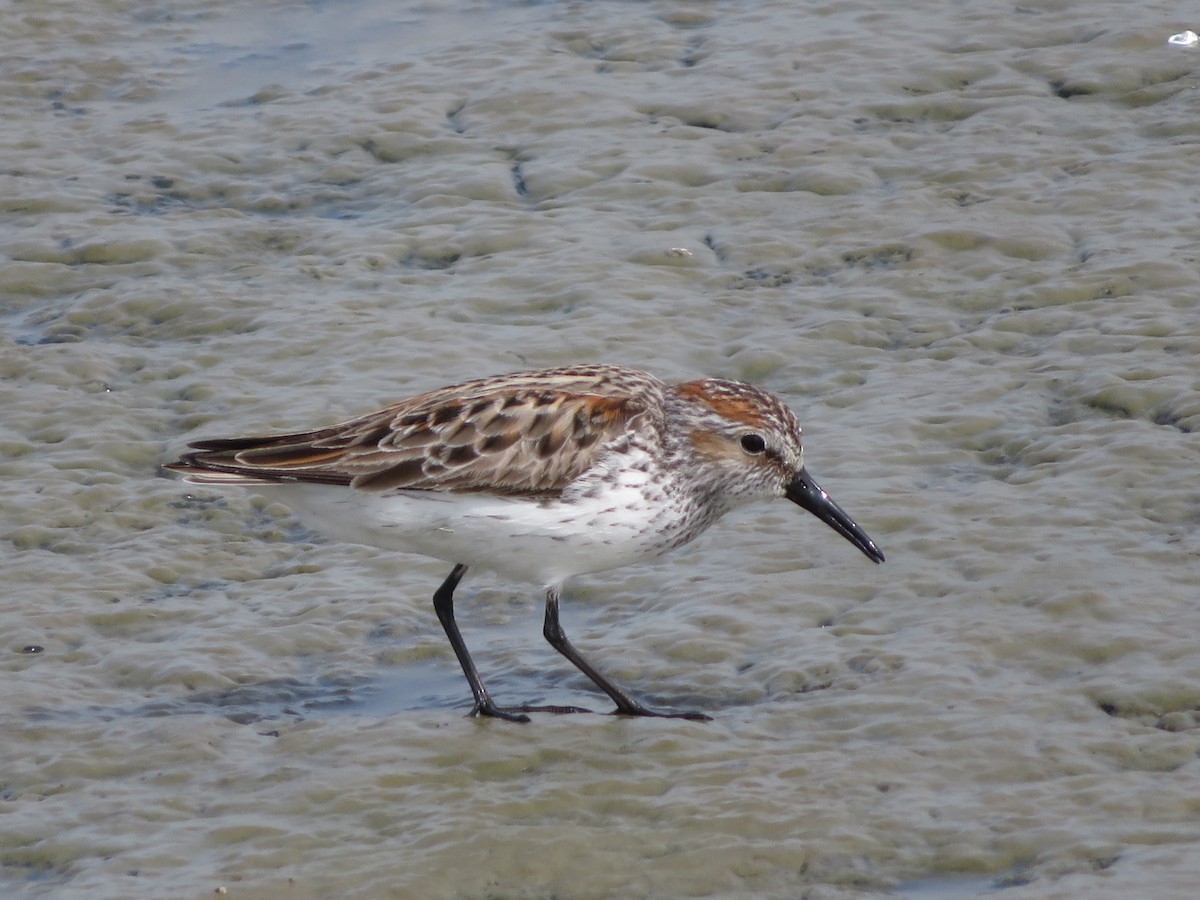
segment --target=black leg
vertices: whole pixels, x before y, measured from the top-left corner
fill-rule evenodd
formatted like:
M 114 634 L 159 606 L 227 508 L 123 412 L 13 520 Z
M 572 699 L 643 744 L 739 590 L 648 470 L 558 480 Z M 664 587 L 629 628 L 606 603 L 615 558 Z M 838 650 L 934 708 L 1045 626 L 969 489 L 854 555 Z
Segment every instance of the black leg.
M 702 721 L 712 720 L 710 716 L 694 711 L 654 710 L 643 705 L 616 685 L 584 659 L 567 637 L 561 625 L 559 614 L 559 590 L 551 587 L 547 592 L 547 597 L 544 627 L 544 636 L 554 648 L 571 662 L 614 701 L 617 707 L 614 713 L 619 715 L 681 718 Z
M 512 708 L 502 708 L 495 704 L 480 677 L 455 621 L 453 605 L 453 592 L 467 570 L 467 565 L 457 564 L 448 577 L 434 594 L 433 600 L 434 608 L 463 670 L 473 693 L 475 702 L 471 715 L 493 717 L 516 722 L 528 722 L 530 717 L 523 712 L 538 711 L 556 713 L 590 712 L 588 710 L 576 707 L 544 706 L 531 706 Z
M 444 582 L 435 593 L 433 599 L 434 608 L 463 670 L 474 696 L 475 704 L 471 715 L 490 716 L 520 722 L 529 722 L 529 716 L 503 710 L 496 706 L 479 675 L 455 621 L 453 605 L 453 593 L 468 567 L 458 563 Z

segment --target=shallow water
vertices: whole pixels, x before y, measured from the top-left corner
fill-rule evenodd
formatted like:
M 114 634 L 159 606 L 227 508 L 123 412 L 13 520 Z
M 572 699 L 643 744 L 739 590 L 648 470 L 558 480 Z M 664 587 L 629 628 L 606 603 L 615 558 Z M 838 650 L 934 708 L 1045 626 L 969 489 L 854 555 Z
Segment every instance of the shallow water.
M 1191 896 L 1200 873 L 1200 608 L 1195 587 L 1200 544 L 1200 319 L 1195 311 L 1198 53 L 1165 45 L 1193 10 L 1171 4 L 1034 4 L 679 3 L 179 3 L 21 4 L 2 9 L 0 352 L 3 594 L 0 598 L 0 887 L 7 897 L 338 897 L 1060 897 Z M 538 716 L 526 727 L 464 719 L 469 693 L 429 605 L 446 565 L 318 539 L 270 500 L 184 487 L 157 469 L 190 438 L 323 424 L 465 376 L 582 361 L 635 363 L 670 379 L 711 374 L 752 380 L 788 398 L 806 426 L 810 470 L 889 554 L 878 569 L 820 524 L 784 505 L 741 511 L 663 562 L 580 579 L 568 588 L 563 622 L 579 646 L 640 697 L 710 712 L 713 723 Z M 606 704 L 542 640 L 538 591 L 473 572 L 461 588 L 460 621 L 489 685 L 502 701 Z

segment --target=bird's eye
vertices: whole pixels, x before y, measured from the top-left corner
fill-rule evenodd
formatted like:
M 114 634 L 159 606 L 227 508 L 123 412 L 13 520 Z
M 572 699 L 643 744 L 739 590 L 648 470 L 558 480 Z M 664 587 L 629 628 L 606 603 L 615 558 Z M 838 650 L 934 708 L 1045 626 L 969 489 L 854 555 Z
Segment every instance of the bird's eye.
M 766 444 L 764 439 L 760 435 L 751 433 L 743 436 L 740 442 L 742 449 L 749 454 L 760 454 L 764 452 L 766 448 Z

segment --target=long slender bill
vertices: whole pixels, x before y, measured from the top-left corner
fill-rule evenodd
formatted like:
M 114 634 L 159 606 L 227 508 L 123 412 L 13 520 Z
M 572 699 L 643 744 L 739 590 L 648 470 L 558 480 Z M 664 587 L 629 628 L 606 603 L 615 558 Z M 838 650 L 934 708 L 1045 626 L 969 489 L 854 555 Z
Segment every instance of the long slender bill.
M 785 489 L 785 496 L 827 524 L 852 543 L 875 563 L 882 563 L 885 558 L 881 550 L 851 518 L 812 478 L 803 467 Z

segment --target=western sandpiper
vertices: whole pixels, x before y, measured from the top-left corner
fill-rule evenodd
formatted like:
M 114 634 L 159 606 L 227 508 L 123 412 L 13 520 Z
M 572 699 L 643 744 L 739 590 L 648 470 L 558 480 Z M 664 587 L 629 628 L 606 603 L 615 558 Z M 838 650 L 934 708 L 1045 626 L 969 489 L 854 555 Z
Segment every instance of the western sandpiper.
M 658 556 L 693 540 L 726 512 L 750 502 L 785 497 L 817 516 L 878 564 L 885 559 L 878 547 L 808 474 L 804 466 L 800 425 L 788 407 L 773 395 L 744 383 L 708 377 L 671 386 L 644 372 L 612 365 L 584 365 L 509 374 L 465 382 L 402 400 L 379 411 L 317 430 L 290 434 L 200 441 L 168 468 L 199 484 L 249 486 L 278 498 L 318 530 L 338 538 L 445 560 L 455 564 L 432 603 L 474 694 L 472 714 L 528 722 L 527 711 L 582 712 L 577 706 L 498 707 L 483 684 L 454 619 L 453 591 L 469 567 L 480 566 L 545 586 L 544 637 L 616 703 L 615 714 L 708 719 L 702 712 L 651 709 L 636 700 L 591 665 L 569 641 L 559 621 L 560 590 L 568 577 L 621 567 Z

